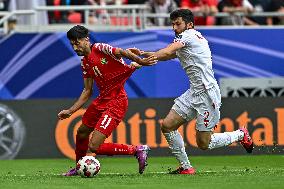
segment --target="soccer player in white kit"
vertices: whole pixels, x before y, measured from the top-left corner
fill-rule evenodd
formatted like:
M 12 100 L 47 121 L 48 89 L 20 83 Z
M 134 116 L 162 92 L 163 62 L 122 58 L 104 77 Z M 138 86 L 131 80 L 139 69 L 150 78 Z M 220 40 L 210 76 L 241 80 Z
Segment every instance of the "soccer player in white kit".
M 189 79 L 190 83 L 190 88 L 183 94 L 179 97 L 175 99 L 175 103 L 170 111 L 162 123 L 161 129 L 166 139 L 173 154 L 179 162 L 180 167 L 171 173 L 182 174 L 195 174 L 195 170 L 191 165 L 185 150 L 183 139 L 177 129 L 183 124 L 196 118 L 196 141 L 199 148 L 203 150 L 212 149 L 229 145 L 234 142 L 240 142 L 249 154 L 253 149 L 253 142 L 246 128 L 242 128 L 232 132 L 217 133 L 213 133 L 214 127 L 218 124 L 220 117 L 221 96 L 219 86 L 213 74 L 211 52 L 207 41 L 202 34 L 194 29 L 194 17 L 191 11 L 187 9 L 180 9 L 174 11 L 169 15 L 172 22 L 173 29 L 176 35 L 174 41 L 165 48 L 155 52 L 145 52 L 141 51 L 142 55 L 147 56 L 155 56 L 157 60 L 169 60 L 177 57 Z

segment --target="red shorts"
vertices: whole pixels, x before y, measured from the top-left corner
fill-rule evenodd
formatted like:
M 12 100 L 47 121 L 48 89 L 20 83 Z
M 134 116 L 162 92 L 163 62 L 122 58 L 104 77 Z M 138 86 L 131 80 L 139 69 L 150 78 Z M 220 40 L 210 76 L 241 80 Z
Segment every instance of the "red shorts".
M 123 97 L 125 98 L 116 99 L 98 100 L 93 101 L 91 105 L 89 106 L 84 114 L 82 119 L 82 123 L 87 126 L 95 129 L 107 136 L 107 137 L 111 135 L 112 131 L 117 127 L 122 120 L 123 119 L 128 107 L 128 101 L 127 97 Z

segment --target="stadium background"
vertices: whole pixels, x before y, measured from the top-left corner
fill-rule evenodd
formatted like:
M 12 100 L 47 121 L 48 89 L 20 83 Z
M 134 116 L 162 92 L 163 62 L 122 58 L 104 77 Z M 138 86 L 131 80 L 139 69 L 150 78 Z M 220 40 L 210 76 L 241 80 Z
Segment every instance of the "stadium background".
M 79 66 L 80 58 L 73 52 L 65 33 L 26 33 L 24 34 L 14 34 L 8 38 L 3 38 L 0 42 L 0 50 L 1 54 L 6 56 L 0 56 L 0 98 L 9 100 L 18 99 L 51 98 L 76 98 L 81 93 L 82 85 L 81 70 Z M 221 78 L 252 77 L 256 78 L 267 77 L 265 78 L 282 77 L 284 74 L 284 69 L 279 69 L 283 63 L 284 55 L 283 49 L 284 43 L 283 28 L 281 29 L 199 29 L 208 40 L 212 51 L 214 71 L 217 81 Z M 126 84 L 127 93 L 130 98 L 139 98 L 144 97 L 157 98 L 174 97 L 178 96 L 188 88 L 189 83 L 179 64 L 177 59 L 160 64 L 153 67 L 147 67 L 137 71 Z M 141 49 L 150 51 L 157 50 L 165 46 L 173 40 L 174 36 L 172 30 L 153 30 L 141 32 L 91 32 L 91 42 L 102 42 L 123 48 L 136 47 Z
M 0 39 L 0 88 L 1 142 L 0 159 L 27 158 L 44 158 L 65 157 L 74 158 L 74 134 L 80 122 L 80 117 L 85 110 L 80 111 L 67 121 L 58 121 L 56 115 L 61 109 L 69 107 L 80 94 L 83 86 L 80 66 L 80 58 L 75 55 L 64 33 L 15 33 L 8 37 Z M 170 155 L 166 144 L 159 130 L 159 120 L 163 118 L 173 103 L 173 99 L 183 93 L 188 87 L 189 83 L 177 60 L 173 60 L 136 71 L 126 84 L 126 89 L 130 99 L 130 106 L 125 120 L 108 140 L 112 141 L 132 144 L 147 143 L 152 147 L 151 155 Z M 213 68 L 218 81 L 222 78 L 278 78 L 283 77 L 284 71 L 282 67 L 284 56 L 283 50 L 284 44 L 284 28 L 260 28 L 258 29 L 199 29 L 209 41 L 213 56 Z M 247 124 L 258 147 L 253 153 L 257 154 L 274 153 L 283 154 L 284 136 L 284 103 L 283 94 L 277 97 L 231 98 L 223 98 L 223 104 L 221 112 L 221 121 L 217 131 L 230 131 Z M 91 32 L 91 42 L 103 42 L 123 48 L 134 47 L 152 51 L 164 47 L 173 40 L 173 34 L 171 30 L 151 30 L 140 32 Z M 187 145 L 187 150 L 191 155 L 244 154 L 244 150 L 237 145 L 232 145 L 228 150 L 220 149 L 209 152 L 204 152 L 196 148 L 194 133 L 194 121 L 183 126 L 181 131 Z

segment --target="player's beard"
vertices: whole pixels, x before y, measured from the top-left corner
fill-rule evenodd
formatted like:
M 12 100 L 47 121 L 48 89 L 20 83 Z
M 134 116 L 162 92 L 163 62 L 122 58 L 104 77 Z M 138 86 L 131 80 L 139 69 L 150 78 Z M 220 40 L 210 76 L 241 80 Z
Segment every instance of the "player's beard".
M 181 31 L 182 32 L 179 32 L 175 31 L 175 35 L 179 35 L 180 34 L 186 30 L 187 30 L 187 29 L 186 25 Z

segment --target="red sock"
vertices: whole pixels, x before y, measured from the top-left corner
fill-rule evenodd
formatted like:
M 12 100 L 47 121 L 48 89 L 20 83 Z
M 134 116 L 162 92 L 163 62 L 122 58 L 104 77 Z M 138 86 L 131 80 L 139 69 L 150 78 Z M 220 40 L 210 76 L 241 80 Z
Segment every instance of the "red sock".
M 110 155 L 108 156 L 115 155 L 134 155 L 136 152 L 136 146 L 123 144 L 111 143 L 104 143 L 102 144 L 101 144 L 96 152 L 96 154 L 101 155 Z
M 76 148 L 75 152 L 76 156 L 76 162 L 78 162 L 78 160 L 85 156 L 86 156 L 87 150 L 88 150 L 89 138 L 83 139 L 78 137 L 78 135 L 76 135 Z

